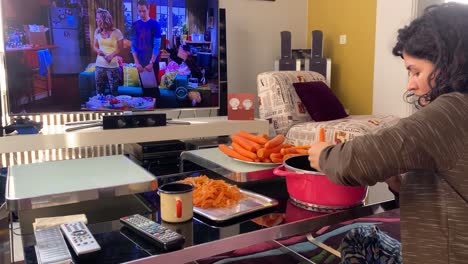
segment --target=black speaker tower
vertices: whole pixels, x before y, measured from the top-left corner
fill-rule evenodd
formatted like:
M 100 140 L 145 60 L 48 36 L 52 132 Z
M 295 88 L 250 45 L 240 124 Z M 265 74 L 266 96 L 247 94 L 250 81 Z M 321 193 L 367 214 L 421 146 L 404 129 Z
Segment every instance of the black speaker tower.
M 1 105 L 2 105 L 2 99 L 0 94 L 0 136 L 3 136 L 3 128 L 2 123 L 3 113 Z
M 228 90 L 227 67 L 227 45 L 226 22 L 226 10 L 222 7 L 219 11 L 219 21 L 218 25 L 219 31 L 219 79 L 220 107 L 218 113 L 219 116 L 227 116 L 227 98 Z
M 281 58 L 279 62 L 279 69 L 284 71 L 289 70 L 296 70 L 296 66 L 295 61 L 292 57 L 291 40 L 291 32 L 287 31 L 283 31 L 279 34 L 281 34 Z
M 311 45 L 311 57 L 309 66 L 309 70 L 317 72 L 321 74 L 325 77 L 326 77 L 327 62 L 325 58 L 323 58 L 323 35 L 322 31 L 318 30 L 314 30 L 313 32 L 312 30 Z

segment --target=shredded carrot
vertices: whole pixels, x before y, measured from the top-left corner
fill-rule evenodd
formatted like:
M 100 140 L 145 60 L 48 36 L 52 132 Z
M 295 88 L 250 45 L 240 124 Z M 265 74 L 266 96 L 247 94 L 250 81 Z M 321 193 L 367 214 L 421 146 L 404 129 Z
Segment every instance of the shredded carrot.
M 189 183 L 195 186 L 193 193 L 193 202 L 194 206 L 205 209 L 208 208 L 232 207 L 232 206 L 236 205 L 243 196 L 238 187 L 234 185 L 228 185 L 225 181 L 221 180 L 214 180 L 209 178 L 205 175 L 195 177 L 190 177 L 180 181 L 182 182 Z

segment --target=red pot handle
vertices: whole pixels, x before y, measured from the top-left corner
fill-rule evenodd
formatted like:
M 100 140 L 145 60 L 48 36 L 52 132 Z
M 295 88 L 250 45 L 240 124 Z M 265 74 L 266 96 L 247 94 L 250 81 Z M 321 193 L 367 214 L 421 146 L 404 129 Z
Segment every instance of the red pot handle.
M 289 177 L 293 177 L 298 176 L 298 173 L 285 170 L 285 166 L 284 165 L 280 165 L 282 166 L 277 167 L 273 170 L 273 174 L 278 176 Z
M 180 200 L 176 200 L 176 216 L 177 218 L 181 218 L 182 216 L 182 201 Z

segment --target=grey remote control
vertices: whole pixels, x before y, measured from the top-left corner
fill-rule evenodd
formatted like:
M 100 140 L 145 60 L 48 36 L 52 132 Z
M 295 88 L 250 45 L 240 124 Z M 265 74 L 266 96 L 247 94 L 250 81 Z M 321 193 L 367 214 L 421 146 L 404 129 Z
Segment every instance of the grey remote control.
M 100 246 L 92 235 L 88 228 L 86 227 L 85 223 L 81 221 L 76 221 L 78 222 L 74 222 L 63 224 L 60 227 L 63 233 L 72 247 L 74 251 L 78 256 L 100 250 L 101 248 Z
M 55 226 L 36 230 L 34 232 L 36 243 L 35 249 L 38 263 L 46 264 L 59 262 L 62 263 L 72 263 L 72 258 L 69 251 L 66 243 L 61 232 L 59 226 Z
M 184 237 L 178 233 L 163 226 L 145 217 L 138 214 L 133 215 L 120 218 L 121 222 L 128 227 L 141 235 L 146 239 L 160 248 L 167 250 L 175 249 L 181 247 L 185 241 Z

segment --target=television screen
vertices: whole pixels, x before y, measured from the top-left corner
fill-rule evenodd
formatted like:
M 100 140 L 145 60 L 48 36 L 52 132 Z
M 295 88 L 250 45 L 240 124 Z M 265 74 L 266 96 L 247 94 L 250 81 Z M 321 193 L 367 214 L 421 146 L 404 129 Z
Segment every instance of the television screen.
M 197 108 L 219 108 L 218 55 L 218 0 L 6 0 L 2 0 L 2 11 L 8 103 L 10 115 L 37 113 L 92 111 L 107 111 Z

